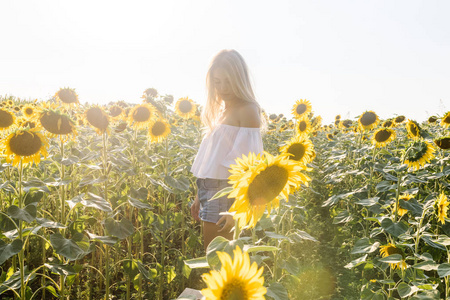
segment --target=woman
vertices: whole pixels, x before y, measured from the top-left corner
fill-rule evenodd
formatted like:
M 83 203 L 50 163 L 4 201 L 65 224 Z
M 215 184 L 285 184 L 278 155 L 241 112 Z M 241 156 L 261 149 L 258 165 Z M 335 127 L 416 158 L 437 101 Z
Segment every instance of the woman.
M 213 238 L 219 235 L 231 240 L 234 234 L 230 232 L 234 225 L 233 217 L 229 215 L 220 215 L 220 213 L 228 211 L 234 200 L 225 197 L 209 201 L 217 192 L 228 186 L 229 169 L 230 165 L 235 163 L 235 159 L 250 152 L 263 153 L 263 147 L 260 128 L 264 120 L 261 114 L 261 109 L 255 98 L 250 81 L 248 67 L 240 54 L 234 50 L 222 50 L 213 58 L 208 71 L 206 80 L 207 90 L 207 102 L 201 116 L 202 122 L 205 127 L 205 134 L 191 169 L 191 171 L 197 178 L 198 193 L 191 207 L 191 213 L 195 220 L 202 221 L 205 250 Z

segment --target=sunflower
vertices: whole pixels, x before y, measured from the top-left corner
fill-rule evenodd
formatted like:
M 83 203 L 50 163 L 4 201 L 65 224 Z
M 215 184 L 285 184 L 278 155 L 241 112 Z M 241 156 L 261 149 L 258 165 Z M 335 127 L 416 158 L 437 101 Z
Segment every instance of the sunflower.
M 434 140 L 434 142 L 439 148 L 443 150 L 447 150 L 450 149 L 450 136 L 445 137 L 439 138 Z
M 235 213 L 234 218 L 239 221 L 239 225 L 241 228 L 247 225 L 254 227 L 263 214 L 267 206 L 269 214 L 272 209 L 278 207 L 280 197 L 288 199 L 289 193 L 299 187 L 301 183 L 306 184 L 311 179 L 299 171 L 305 170 L 307 168 L 299 164 L 288 159 L 287 155 L 280 155 L 275 157 L 264 151 L 264 156 L 256 167 L 235 181 L 232 180 L 228 182 L 235 187 L 228 197 L 235 198 L 235 200 L 229 211 Z
M 61 102 L 64 104 L 72 105 L 73 104 L 77 104 L 79 103 L 78 96 L 75 91 L 74 89 L 68 88 L 61 88 L 55 95 L 56 100 Z
M 297 100 L 293 107 L 292 112 L 295 118 L 301 118 L 306 116 L 311 112 L 312 108 L 311 103 L 305 99 L 305 100 L 299 99 L 301 100 Z
M 221 299 L 252 300 L 263 299 L 267 291 L 264 285 L 264 278 L 262 275 L 264 268 L 258 268 L 256 261 L 251 264 L 249 254 L 241 250 L 238 245 L 233 251 L 233 260 L 228 253 L 219 251 L 218 250 L 217 254 L 221 263 L 221 269 L 217 271 L 213 269 L 210 273 L 202 275 L 203 281 L 207 284 L 207 288 L 201 291 L 207 300 L 223 300 Z
M 273 122 L 279 117 L 275 114 L 270 114 L 269 116 L 269 120 Z
M 21 107 L 19 106 L 15 106 L 14 105 L 13 110 L 17 113 L 21 111 Z
M 175 105 L 175 112 L 181 117 L 185 119 L 189 119 L 195 115 L 196 107 L 196 106 L 193 100 L 188 98 L 189 97 L 179 98 Z
M 143 93 L 143 94 L 142 98 L 145 99 L 148 97 L 153 98 L 157 96 L 158 94 L 157 90 L 154 88 L 150 88 L 146 89 Z
M 408 210 L 401 207 L 401 205 L 399 205 L 398 211 L 397 208 L 396 203 L 394 203 L 394 213 L 396 210 L 397 214 L 397 215 L 401 216 L 405 215 L 408 211 Z M 399 200 L 408 201 L 412 198 L 413 198 L 413 195 L 407 194 L 406 194 L 399 197 Z
M 149 127 L 149 133 L 151 141 L 157 143 L 162 141 L 171 131 L 169 123 L 165 120 L 161 118 L 152 122 Z
M 287 144 L 280 149 L 280 153 L 283 153 L 289 155 L 289 159 L 300 163 L 305 164 L 311 162 L 312 158 L 312 154 L 314 150 L 314 147 L 311 141 L 304 135 L 299 135 L 290 140 Z
M 371 111 L 367 111 L 363 113 L 358 120 L 359 125 L 359 129 L 362 131 L 366 130 L 370 130 L 376 127 L 379 122 L 379 119 L 375 112 Z
M 402 255 L 403 258 L 404 254 L 402 250 L 398 248 L 394 245 L 390 243 L 389 243 L 386 245 L 380 246 L 380 254 L 381 254 L 383 258 L 394 254 L 398 254 Z M 392 269 L 396 269 L 397 267 L 403 270 L 407 268 L 407 266 L 406 262 L 402 259 L 401 262 L 395 263 L 390 263 L 390 265 Z
M 45 110 L 39 115 L 39 120 L 43 128 L 51 134 L 49 135 L 55 137 L 57 136 L 68 135 L 72 134 L 74 137 L 76 134 L 75 125 L 73 121 L 65 114 L 56 111 L 50 110 Z
M 230 165 L 230 171 L 229 171 L 231 175 L 228 178 L 230 182 L 238 183 L 240 178 L 246 175 L 247 172 L 250 172 L 257 166 L 261 159 L 261 154 L 256 154 L 252 152 L 250 152 L 248 156 L 247 156 L 243 154 L 242 158 L 238 157 L 234 160 L 236 164 L 232 165 Z
M 399 124 L 406 120 L 405 116 L 401 115 L 402 116 L 397 116 L 394 120 L 395 123 L 398 124 Z
M 382 124 L 382 128 L 383 127 L 389 128 L 392 127 L 394 123 L 393 122 L 392 120 L 387 120 Z
M 384 147 L 395 139 L 396 135 L 395 131 L 389 128 L 383 127 L 375 131 L 372 140 L 373 144 L 377 147 Z
M 13 165 L 15 166 L 19 165 L 20 161 L 25 165 L 29 163 L 33 164 L 33 162 L 37 165 L 40 161 L 40 157 L 41 153 L 45 158 L 47 155 L 47 150 L 48 144 L 46 138 L 42 135 L 35 129 L 20 129 L 15 132 L 10 134 L 6 139 L 2 141 L 2 148 L 5 149 L 5 153 L 7 161 L 10 162 L 13 156 Z
M 36 113 L 36 109 L 33 105 L 27 104 L 28 105 L 24 105 L 24 107 L 22 109 L 23 116 L 24 116 L 28 119 L 32 119 L 34 117 Z
M 29 120 L 23 117 L 19 117 L 16 122 L 18 127 L 20 128 L 24 128 L 29 127 L 31 129 L 36 128 L 38 125 L 36 121 L 37 120 Z
M 428 119 L 428 123 L 430 123 L 431 124 L 436 122 L 438 118 L 435 116 L 430 116 Z
M 341 115 L 336 115 L 335 118 L 335 120 L 340 120 L 341 119 Z
M 124 115 L 125 111 L 124 110 L 121 106 L 117 105 L 114 105 L 109 108 L 109 116 L 114 120 L 122 119 Z
M 297 127 L 296 127 L 298 135 L 299 134 L 307 134 L 311 132 L 312 128 L 310 121 L 308 118 L 302 118 L 298 120 Z
M 353 123 L 351 120 L 347 119 L 345 120 L 344 120 L 339 123 L 339 127 L 343 129 L 348 129 L 352 127 Z
M 155 113 L 155 109 L 149 104 L 143 103 L 145 104 L 136 105 L 130 112 L 128 116 L 128 123 L 130 127 L 134 127 L 136 129 L 144 128 L 148 126 L 153 119 Z
M 416 122 L 412 120 L 408 120 L 406 127 L 408 135 L 408 137 L 414 140 L 416 140 L 420 138 L 421 136 L 421 130 L 420 126 Z
M 0 109 L 0 130 L 4 130 L 10 128 L 15 122 L 15 115 L 7 110 L 8 109 Z
M 441 126 L 445 127 L 449 127 L 450 125 L 450 111 L 448 111 L 443 117 L 441 121 Z
M 127 128 L 127 123 L 122 121 L 122 122 L 119 123 L 114 129 L 115 132 L 118 133 L 119 133 L 123 131 Z
M 330 133 L 328 133 L 327 136 L 326 136 L 329 141 L 331 141 L 335 140 L 334 135 Z
M 85 115 L 86 119 L 89 123 L 89 124 L 95 128 L 98 134 L 104 133 L 108 128 L 109 123 L 109 119 L 107 115 L 101 108 L 97 106 L 93 106 L 85 111 Z
M 340 123 L 340 119 L 338 119 L 334 121 L 335 126 L 338 127 Z
M 425 141 L 414 141 L 409 148 L 406 153 L 405 162 L 408 166 L 410 168 L 417 170 L 433 159 L 434 155 L 435 149 L 429 142 Z
M 439 220 L 442 224 L 445 224 L 445 218 L 447 218 L 448 207 L 450 203 L 444 193 L 441 193 L 440 197 L 437 200 L 436 198 L 435 207 L 436 214 Z

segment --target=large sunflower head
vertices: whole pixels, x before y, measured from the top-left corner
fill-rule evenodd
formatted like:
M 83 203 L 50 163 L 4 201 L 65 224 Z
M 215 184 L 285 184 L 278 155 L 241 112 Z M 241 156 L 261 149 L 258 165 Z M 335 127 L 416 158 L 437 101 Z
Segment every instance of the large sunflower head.
M 416 140 L 420 138 L 421 136 L 421 129 L 418 123 L 412 120 L 408 120 L 407 124 L 406 122 L 406 127 L 408 135 L 408 137 L 414 140 Z
M 151 141 L 156 143 L 160 142 L 171 132 L 170 125 L 167 121 L 161 118 L 157 119 L 150 124 L 149 129 L 149 133 Z
M 404 254 L 402 250 L 394 245 L 390 243 L 389 243 L 386 245 L 380 246 L 380 255 L 381 253 L 382 257 L 386 257 L 394 254 L 398 254 L 402 255 L 403 258 L 404 256 Z M 392 269 L 396 269 L 397 267 L 403 270 L 403 268 L 404 270 L 407 266 L 406 262 L 402 259 L 402 261 L 398 263 L 391 263 L 390 265 Z
M 441 121 L 441 124 L 442 126 L 447 128 L 450 127 L 450 111 L 448 111 L 443 117 Z
M 5 130 L 11 127 L 15 122 L 15 115 L 5 108 L 0 108 L 0 131 L 3 130 Z
M 207 300 L 250 300 L 263 299 L 267 291 L 264 287 L 263 267 L 258 269 L 256 262 L 251 263 L 248 253 L 243 251 L 237 246 L 233 252 L 233 260 L 228 253 L 219 251 L 217 254 L 221 263 L 221 269 L 217 271 L 213 269 L 210 273 L 201 275 L 207 285 L 207 289 L 202 289 L 202 293 Z
M 384 147 L 395 139 L 396 135 L 395 131 L 392 129 L 383 127 L 375 131 L 373 137 L 372 141 L 375 146 L 378 147 Z
M 366 111 L 359 117 L 358 121 L 359 125 L 359 129 L 362 131 L 366 130 L 370 130 L 376 127 L 379 122 L 379 119 L 376 113 L 372 111 Z
M 427 141 L 417 140 L 419 141 L 413 141 L 410 146 L 406 153 L 405 159 L 405 163 L 407 164 L 410 169 L 418 170 L 428 162 L 432 160 L 434 157 L 435 148 Z
M 301 100 L 297 100 L 293 107 L 292 112 L 295 118 L 302 118 L 308 116 L 312 109 L 311 103 L 305 99 L 305 100 L 299 99 Z
M 448 207 L 450 203 L 444 193 L 441 193 L 441 194 L 437 200 L 436 198 L 435 207 L 435 211 L 437 216 L 439 220 L 442 224 L 445 224 L 445 218 L 447 218 Z
M 312 161 L 313 151 L 314 151 L 314 147 L 311 141 L 304 135 L 298 135 L 292 139 L 284 146 L 280 149 L 280 153 L 283 153 L 289 155 L 289 159 L 297 162 L 302 164 L 306 164 Z
M 98 134 L 101 134 L 107 131 L 109 123 L 109 119 L 108 115 L 99 107 L 97 106 L 93 106 L 91 107 L 85 111 L 85 117 L 89 124 L 95 128 Z
M 263 214 L 267 206 L 269 214 L 271 209 L 279 206 L 279 201 L 280 197 L 288 199 L 289 193 L 299 187 L 301 183 L 307 184 L 310 178 L 301 172 L 307 168 L 289 159 L 286 155 L 281 155 L 274 157 L 265 151 L 264 156 L 260 161 L 258 165 L 238 179 L 229 181 L 234 187 L 233 191 L 229 195 L 230 198 L 236 198 L 229 211 L 235 213 L 234 218 L 239 220 L 239 227 L 243 227 L 247 225 L 254 227 Z
M 395 202 L 394 204 L 394 212 L 396 211 L 399 216 L 401 216 L 405 215 L 408 211 L 408 210 L 401 207 L 401 205 L 400 204 L 398 210 Z M 413 198 L 413 195 L 408 194 L 404 194 L 404 195 L 399 196 L 399 200 L 408 201 Z
M 305 135 L 309 134 L 312 130 L 312 127 L 309 119 L 305 117 L 306 118 L 302 118 L 298 119 L 298 120 L 296 128 L 297 134 L 301 135 Z
M 446 136 L 448 137 L 443 137 L 435 139 L 434 142 L 439 148 L 443 150 L 447 150 L 450 149 L 450 136 Z
M 20 165 L 19 164 L 21 160 L 24 165 L 36 163 L 37 165 L 40 161 L 40 157 L 41 153 L 45 158 L 47 155 L 47 150 L 48 144 L 46 138 L 42 135 L 35 129 L 20 129 L 10 134 L 6 139 L 2 141 L 2 147 L 5 151 L 6 158 L 9 163 L 13 157 L 12 165 L 16 166 Z
M 74 89 L 68 88 L 61 88 L 57 93 L 56 91 L 55 97 L 56 99 L 64 104 L 69 105 L 75 104 L 79 104 L 78 96 L 75 91 Z
M 51 136 L 70 135 L 71 133 L 74 137 L 76 134 L 75 124 L 68 115 L 60 113 L 61 112 L 50 110 L 45 110 L 40 113 L 39 120 L 43 128 L 50 133 Z
M 137 129 L 148 127 L 148 126 L 154 118 L 155 110 L 152 105 L 146 103 L 142 103 L 144 104 L 137 105 L 131 110 L 128 116 L 128 120 L 129 126 L 134 128 Z
M 194 116 L 196 111 L 196 105 L 193 100 L 188 98 L 189 97 L 179 98 L 175 105 L 175 112 L 181 117 L 185 119 L 188 119 Z

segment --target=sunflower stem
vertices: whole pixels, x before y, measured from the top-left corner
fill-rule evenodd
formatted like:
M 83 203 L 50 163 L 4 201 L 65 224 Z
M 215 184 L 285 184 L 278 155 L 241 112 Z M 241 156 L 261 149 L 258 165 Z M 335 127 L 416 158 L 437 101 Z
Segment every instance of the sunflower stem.
M 21 299 L 26 299 L 25 293 L 26 289 L 24 277 L 24 245 L 23 245 L 19 253 L 19 260 L 20 276 L 20 280 L 21 284 L 20 291 Z M 22 157 L 19 163 L 19 183 L 18 190 L 19 194 L 18 203 L 19 209 L 23 209 L 22 188 L 22 183 L 23 177 L 22 179 L 23 171 L 23 166 Z M 22 226 L 23 228 L 22 222 L 24 221 L 20 220 L 19 221 L 19 238 L 23 243 L 23 233 Z

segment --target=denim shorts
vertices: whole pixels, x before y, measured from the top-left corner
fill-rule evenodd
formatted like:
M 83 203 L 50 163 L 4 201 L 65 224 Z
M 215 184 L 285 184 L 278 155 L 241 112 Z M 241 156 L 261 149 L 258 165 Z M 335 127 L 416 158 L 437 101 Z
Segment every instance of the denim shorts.
M 199 212 L 199 216 L 202 221 L 216 223 L 223 216 L 219 213 L 228 211 L 234 201 L 234 198 L 228 198 L 227 199 L 228 195 L 209 201 L 215 194 L 224 188 L 230 186 L 227 179 L 197 178 L 198 194 L 198 198 L 201 204 Z

